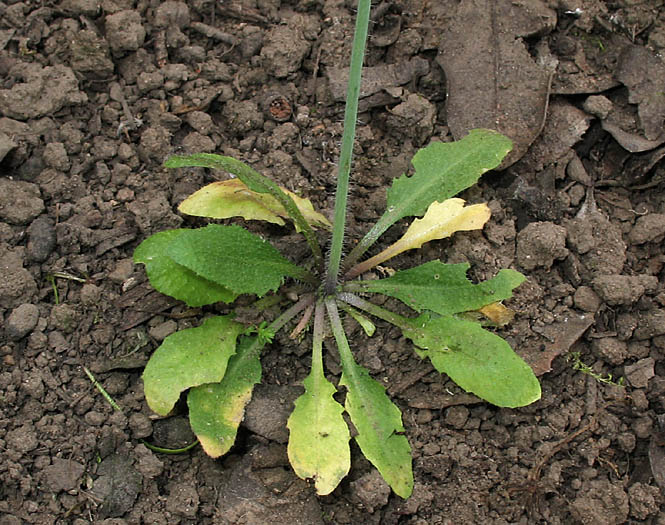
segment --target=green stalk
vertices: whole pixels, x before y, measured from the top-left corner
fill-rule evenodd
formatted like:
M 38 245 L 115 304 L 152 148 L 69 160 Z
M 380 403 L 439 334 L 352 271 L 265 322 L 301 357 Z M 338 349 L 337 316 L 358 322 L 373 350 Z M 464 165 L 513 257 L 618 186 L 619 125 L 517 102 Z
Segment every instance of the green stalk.
M 339 315 L 337 304 L 334 298 L 330 297 L 324 301 L 330 322 L 330 327 L 336 342 L 344 374 L 355 376 L 356 364 Z M 353 382 L 355 382 L 355 377 Z
M 359 0 L 353 45 L 345 109 L 344 128 L 341 148 L 336 191 L 333 227 L 330 255 L 328 261 L 324 289 L 325 293 L 329 295 L 334 294 L 340 267 L 344 236 L 348 191 L 357 116 L 362 67 L 368 31 L 371 0 Z
M 338 299 L 357 308 L 378 318 L 388 322 L 402 329 L 409 328 L 407 323 L 408 319 L 400 315 L 390 311 L 363 299 L 349 292 L 342 292 L 337 295 Z

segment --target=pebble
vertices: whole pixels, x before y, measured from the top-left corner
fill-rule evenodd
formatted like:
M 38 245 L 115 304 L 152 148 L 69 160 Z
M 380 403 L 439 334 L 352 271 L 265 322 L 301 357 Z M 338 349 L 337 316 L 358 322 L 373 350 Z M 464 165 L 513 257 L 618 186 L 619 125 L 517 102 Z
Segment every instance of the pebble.
M 568 255 L 568 251 L 566 247 L 566 229 L 551 222 L 535 222 L 529 224 L 517 234 L 517 260 L 519 265 L 526 270 L 532 270 L 538 267 L 550 268 L 556 259 L 563 259 Z
M 45 261 L 55 248 L 56 242 L 56 235 L 55 228 L 51 220 L 45 216 L 40 216 L 33 220 L 27 230 L 28 235 L 27 250 L 27 255 L 29 259 L 37 262 L 41 262 Z
M 665 214 L 650 213 L 646 215 L 639 217 L 636 222 L 628 237 L 630 244 L 637 245 L 653 241 L 664 235 L 665 235 Z
M 650 357 L 649 358 L 645 358 L 638 361 L 632 365 L 625 365 L 624 372 L 627 379 L 634 388 L 643 388 L 647 387 L 649 381 L 655 374 L 654 370 L 655 360 Z
M 19 306 L 12 311 L 6 321 L 5 329 L 8 339 L 16 341 L 21 339 L 31 332 L 37 324 L 39 319 L 39 310 L 37 305 L 26 303 Z
M 574 303 L 576 307 L 583 311 L 593 313 L 597 311 L 601 304 L 601 300 L 591 287 L 585 286 L 581 286 L 576 289 L 574 296 Z
M 0 218 L 11 224 L 22 225 L 28 224 L 45 210 L 44 202 L 41 198 L 39 186 L 35 184 L 23 181 L 13 180 L 3 177 L 0 180 Z
M 106 38 L 112 50 L 116 52 L 129 51 L 134 51 L 138 49 L 143 45 L 146 35 L 145 29 L 141 23 L 141 16 L 137 11 L 129 10 L 123 10 L 106 17 L 105 23 L 106 33 Z

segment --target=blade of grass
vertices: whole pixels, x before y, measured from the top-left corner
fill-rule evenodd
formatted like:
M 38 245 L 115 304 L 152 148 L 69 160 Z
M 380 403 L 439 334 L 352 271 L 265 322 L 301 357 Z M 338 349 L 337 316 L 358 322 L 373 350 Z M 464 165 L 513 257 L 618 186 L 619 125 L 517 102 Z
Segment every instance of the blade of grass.
M 336 286 L 341 261 L 350 173 L 357 115 L 362 69 L 368 30 L 371 0 L 359 0 L 353 44 L 345 109 L 344 128 L 341 147 L 336 192 L 332 239 L 326 274 L 324 289 L 327 294 L 333 294 Z

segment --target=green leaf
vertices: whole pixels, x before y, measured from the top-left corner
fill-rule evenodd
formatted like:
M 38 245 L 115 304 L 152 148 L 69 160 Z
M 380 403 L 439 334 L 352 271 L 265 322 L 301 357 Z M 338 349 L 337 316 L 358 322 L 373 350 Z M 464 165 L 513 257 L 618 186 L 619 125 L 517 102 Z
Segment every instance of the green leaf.
M 357 431 L 355 438 L 364 455 L 376 468 L 395 493 L 404 498 L 409 498 L 413 489 L 413 479 L 411 451 L 408 441 L 402 433 L 404 429 L 399 408 L 390 401 L 382 385 L 370 377 L 366 369 L 356 364 L 344 331 L 335 299 L 327 298 L 325 302 L 330 321 L 330 325 L 337 344 L 342 365 L 342 376 L 339 385 L 345 385 L 347 389 L 345 408 Z
M 253 388 L 261 379 L 260 351 L 265 344 L 255 336 L 241 338 L 238 343 L 237 352 L 230 360 L 223 379 L 218 383 L 207 384 L 191 389 L 188 395 L 189 416 L 191 428 L 198 438 L 203 448 L 208 455 L 215 458 L 225 454 L 234 444 L 239 426 L 244 416 L 245 408 L 251 399 Z
M 174 229 L 155 234 L 143 241 L 136 249 L 134 253 L 134 262 L 144 264 L 150 282 L 155 289 L 162 293 L 183 301 L 191 307 L 196 307 L 219 302 L 231 303 L 239 295 L 226 288 L 199 276 L 185 267 L 176 263 L 166 253 L 171 242 L 187 230 L 181 229 Z
M 426 313 L 417 318 L 408 320 L 402 327 L 404 335 L 424 350 L 416 352 L 422 357 L 429 357 L 435 368 L 441 373 L 445 373 L 462 388 L 498 406 L 511 408 L 528 405 L 540 399 L 541 393 L 540 385 L 532 370 L 512 349 L 504 339 L 485 330 L 477 323 L 448 316 L 432 318 Z
M 475 129 L 459 141 L 449 143 L 433 142 L 415 154 L 412 161 L 415 171 L 410 177 L 405 174 L 394 180 L 387 194 L 387 210 L 349 255 L 346 265 L 350 266 L 391 226 L 400 219 L 409 216 L 422 216 L 433 201 L 442 202 L 476 183 L 482 174 L 498 166 L 512 147 L 511 140 L 495 131 L 484 129 Z
M 243 325 L 234 321 L 228 315 L 208 318 L 201 326 L 180 331 L 168 336 L 152 355 L 145 368 L 143 375 L 145 397 L 151 409 L 162 416 L 170 412 L 184 390 L 207 383 L 218 382 L 224 377 L 228 360 L 235 352 L 237 336 L 245 329 Z
M 280 202 L 288 214 L 294 221 L 299 231 L 303 233 L 316 259 L 320 260 L 322 256 L 319 244 L 310 225 L 305 219 L 291 197 L 287 195 L 271 180 L 256 171 L 246 164 L 234 158 L 213 154 L 199 153 L 186 156 L 172 156 L 163 164 L 168 168 L 193 167 L 201 167 L 229 172 L 242 180 L 249 189 L 258 193 L 266 193 L 271 195 Z
M 227 226 L 212 224 L 203 228 L 192 230 L 185 230 L 170 243 L 166 254 L 177 263 L 191 270 L 200 276 L 229 289 L 238 294 L 255 294 L 260 296 L 279 287 L 285 275 L 306 280 L 308 274 L 305 270 L 291 263 L 266 241 L 238 226 Z
M 291 219 L 281 203 L 270 194 L 260 193 L 251 190 L 239 179 L 229 179 L 229 180 L 214 182 L 203 187 L 188 197 L 179 205 L 178 210 L 188 215 L 222 219 L 239 216 L 247 220 L 261 220 L 284 226 L 284 218 Z M 315 211 L 311 201 L 301 197 L 283 188 L 279 188 L 286 194 L 290 196 L 303 215 L 314 228 L 318 227 L 331 228 L 329 221 L 322 215 Z M 297 223 L 295 228 L 299 231 Z
M 374 323 L 367 317 L 363 315 L 359 312 L 353 308 L 349 307 L 344 309 L 361 327 L 365 333 L 368 337 L 372 337 L 376 331 L 376 327 Z
M 337 389 L 325 378 L 321 356 L 321 338 L 313 350 L 312 368 L 310 374 L 304 381 L 305 392 L 296 400 L 294 410 L 288 420 L 287 426 L 290 432 L 288 447 L 288 454 L 291 465 L 298 476 L 304 479 L 314 479 L 318 495 L 326 495 L 332 492 L 349 471 L 350 465 L 349 429 L 342 415 L 344 407 L 332 398 Z
M 348 388 L 345 407 L 358 433 L 355 439 L 364 455 L 377 469 L 396 494 L 407 499 L 413 490 L 413 481 L 411 449 L 407 439 L 402 433 L 404 429 L 399 408 L 389 399 L 383 386 L 371 377 L 366 369 L 354 363 L 345 363 L 340 383 Z
M 351 290 L 384 294 L 399 299 L 416 311 L 430 310 L 441 315 L 445 315 L 479 309 L 486 305 L 512 297 L 512 290 L 524 282 L 525 277 L 515 270 L 503 269 L 493 278 L 475 285 L 465 276 L 469 268 L 469 263 L 447 264 L 434 260 L 411 269 L 400 271 L 385 279 L 347 283 L 346 287 Z

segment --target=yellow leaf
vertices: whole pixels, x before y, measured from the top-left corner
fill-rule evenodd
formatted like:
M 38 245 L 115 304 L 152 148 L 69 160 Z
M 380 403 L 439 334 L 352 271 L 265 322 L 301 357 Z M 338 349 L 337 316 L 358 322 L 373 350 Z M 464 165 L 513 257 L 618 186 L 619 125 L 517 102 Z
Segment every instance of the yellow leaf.
M 432 240 L 446 238 L 458 231 L 465 231 L 481 229 L 490 217 L 491 212 L 485 203 L 466 206 L 464 199 L 452 198 L 439 203 L 435 201 L 428 208 L 423 218 L 414 220 L 403 237 L 380 253 L 373 257 L 361 263 L 354 269 L 353 274 L 358 275 L 370 269 L 407 250 L 419 248 L 425 243 Z
M 239 179 L 229 179 L 229 180 L 211 183 L 195 192 L 183 201 L 178 208 L 180 212 L 190 215 L 221 219 L 239 216 L 249 220 L 261 220 L 281 225 L 285 224 L 284 219 L 291 219 L 282 205 L 272 196 L 266 193 L 258 193 L 251 190 Z M 285 189 L 281 188 L 286 194 L 290 196 L 307 221 L 313 228 L 322 227 L 328 229 L 332 226 L 325 217 L 314 210 L 312 203 L 308 199 L 302 198 Z
M 477 310 L 494 324 L 501 327 L 505 326 L 512 321 L 515 316 L 514 311 L 508 308 L 499 302 L 495 302 L 484 306 Z

